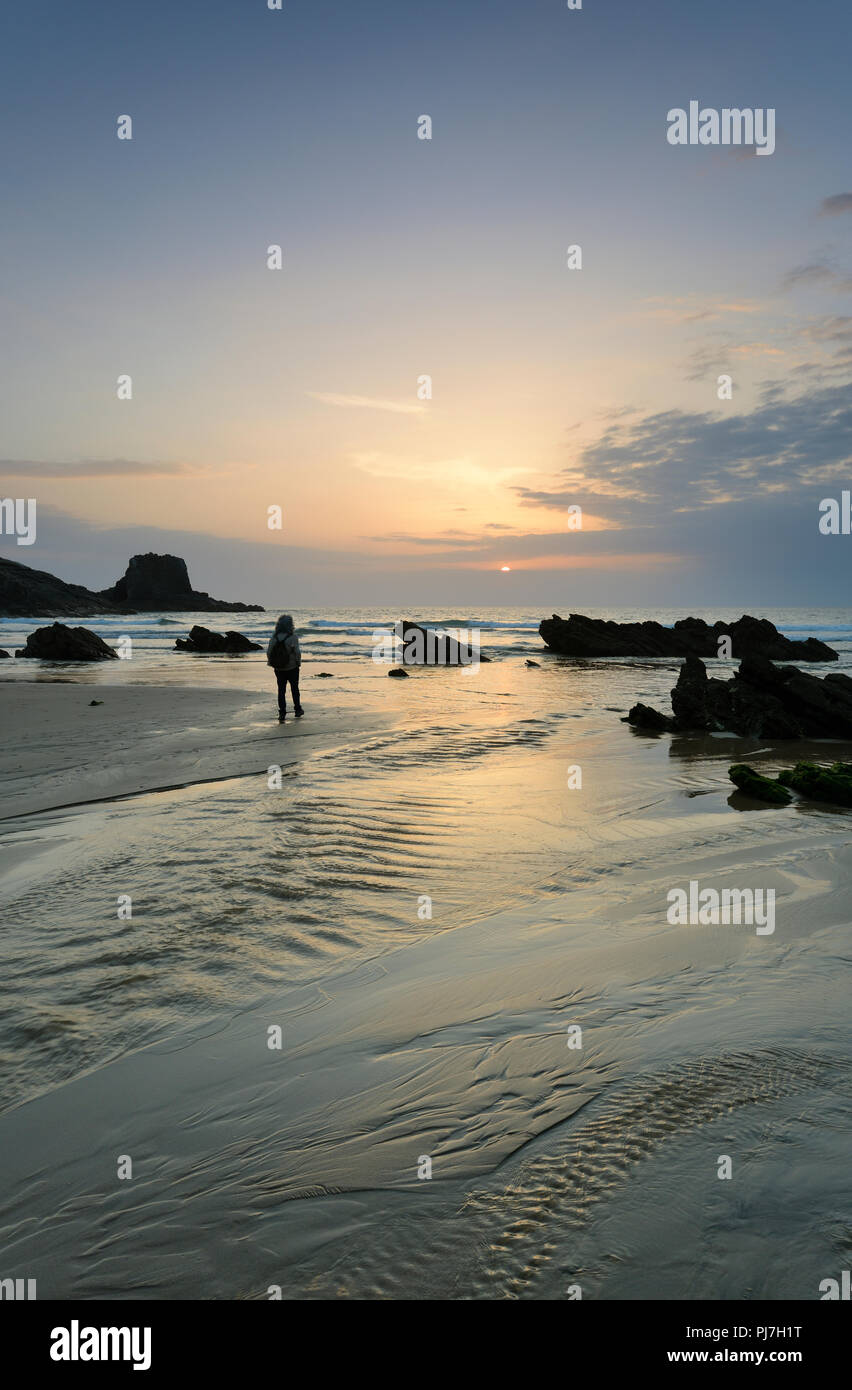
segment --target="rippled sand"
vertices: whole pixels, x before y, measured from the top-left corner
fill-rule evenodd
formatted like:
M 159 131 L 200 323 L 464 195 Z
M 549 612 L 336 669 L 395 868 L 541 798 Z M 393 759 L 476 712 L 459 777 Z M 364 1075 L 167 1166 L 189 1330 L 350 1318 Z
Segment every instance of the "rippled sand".
M 848 907 L 849 815 L 806 806 L 761 810 L 732 793 L 726 766 L 756 748 L 738 740 L 641 737 L 618 720 L 637 697 L 659 703 L 674 674 L 665 664 L 551 663 L 539 672 L 507 659 L 470 674 L 426 671 L 403 683 L 341 664 L 322 692 L 338 723 L 325 727 L 319 693 L 277 789 L 252 760 L 216 781 L 4 822 L 6 957 L 0 1042 L 5 1112 L 0 1118 L 0 1237 L 5 1271 L 39 1279 L 39 1297 L 263 1298 L 274 1285 L 288 1298 L 566 1298 L 579 1286 L 585 1298 L 818 1298 L 818 1281 L 849 1265 L 852 1235 L 844 1177 L 849 1137 Z M 707 886 L 775 887 L 777 931 L 762 939 L 749 927 L 670 927 L 666 893 L 693 877 Z M 241 725 L 248 739 L 286 739 L 253 707 Z M 133 921 L 116 918 L 117 894 L 133 894 Z M 133 1181 L 116 1180 L 118 1155 L 133 1157 Z M 717 1178 L 720 1155 L 732 1157 L 732 1181 Z M 583 1049 L 568 1048 L 570 1026 L 583 1027 Z M 582 767 L 582 790 L 569 789 L 568 768 Z M 284 1030 L 280 1052 L 266 1046 L 273 1026 Z

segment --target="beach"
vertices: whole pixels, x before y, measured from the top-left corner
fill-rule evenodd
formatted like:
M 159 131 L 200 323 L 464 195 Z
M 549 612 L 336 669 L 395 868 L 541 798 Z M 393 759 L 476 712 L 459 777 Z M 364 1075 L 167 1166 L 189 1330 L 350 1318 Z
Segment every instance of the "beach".
M 620 721 L 636 698 L 662 705 L 679 663 L 570 661 L 545 653 L 525 617 L 498 614 L 482 634 L 492 661 L 474 670 L 422 670 L 399 682 L 370 659 L 368 636 L 379 615 L 349 616 L 333 632 L 302 618 L 304 720 L 279 726 L 263 660 L 165 659 L 162 643 L 140 660 L 90 672 L 14 672 L 0 684 L 6 739 L 0 885 L 8 963 L 3 993 L 0 1246 L 7 1271 L 38 1279 L 39 1298 L 384 1298 L 809 1299 L 849 1261 L 849 1227 L 842 1214 L 848 1132 L 850 1029 L 841 969 L 848 961 L 849 813 L 802 802 L 776 809 L 741 800 L 726 772 L 744 756 L 768 773 L 790 764 L 789 750 L 725 736 L 644 735 Z M 774 891 L 773 932 L 760 935 L 753 925 L 671 925 L 667 895 L 692 883 Z M 847 670 L 852 632 L 827 613 L 798 622 L 835 641 Z M 842 744 L 820 744 L 795 755 L 850 756 Z

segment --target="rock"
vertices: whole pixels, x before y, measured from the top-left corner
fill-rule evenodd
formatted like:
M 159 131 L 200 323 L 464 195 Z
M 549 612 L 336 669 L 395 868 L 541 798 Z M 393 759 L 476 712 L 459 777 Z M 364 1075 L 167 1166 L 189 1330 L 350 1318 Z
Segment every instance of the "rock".
M 763 657 L 744 658 L 731 680 L 708 679 L 704 664 L 696 658 L 687 659 L 681 667 L 678 682 L 671 695 L 674 720 L 671 726 L 678 731 L 725 730 L 740 736 L 783 740 L 807 737 L 852 738 L 852 680 L 836 672 L 821 678 L 791 666 L 778 667 Z M 647 706 L 635 706 L 628 716 L 628 722 L 649 728 Z M 654 711 L 657 718 L 666 718 Z
M 313 673 L 315 678 L 332 678 L 332 673 L 319 672 L 317 673 Z
M 95 591 L 67 583 L 44 571 L 37 570 L 0 557 L 0 615 L 8 617 L 82 617 L 164 609 L 180 611 L 264 611 L 261 606 L 216 600 L 191 589 L 185 561 L 178 557 L 147 554 L 132 557 L 124 576 L 110 589 Z
M 166 610 L 190 612 L 197 611 L 264 611 L 261 606 L 213 599 L 206 593 L 192 590 L 186 563 L 180 556 L 148 554 L 132 556 L 124 576 L 111 588 L 103 591 L 100 597 L 127 610 L 141 612 Z
M 44 571 L 37 570 L 0 557 L 0 614 L 9 617 L 87 617 L 124 611 L 104 597 L 81 586 L 71 585 Z
M 534 661 L 527 658 L 525 662 L 526 667 L 535 668 L 540 668 L 540 663 Z
M 659 731 L 666 731 L 673 730 L 675 726 L 673 719 L 640 702 L 633 706 L 626 717 L 620 722 L 628 722 L 636 727 Z
M 837 660 L 838 653 L 814 637 L 798 642 L 782 636 L 770 621 L 745 615 L 731 624 L 720 621 L 710 626 L 701 619 L 685 618 L 668 628 L 654 621 L 624 624 L 573 614 L 566 620 L 555 614 L 540 624 L 539 633 L 548 647 L 559 654 L 576 657 L 719 657 L 719 638 L 727 635 L 731 640 L 731 654 L 737 660 L 754 654 L 775 660 L 793 660 L 816 662 Z
M 728 775 L 737 788 L 755 799 L 773 804 L 786 805 L 793 799 L 785 786 L 760 774 L 744 763 L 729 767 Z
M 394 678 L 409 678 L 409 673 L 406 671 L 398 667 L 394 667 L 387 672 L 387 676 Z
M 779 775 L 779 781 L 786 787 L 791 787 L 802 795 L 812 800 L 821 801 L 844 806 L 852 806 L 852 764 L 837 762 L 826 769 L 809 762 L 798 762 L 792 770 L 782 771 Z
M 9 658 L 11 659 L 11 653 L 4 649 L 0 648 L 0 659 Z
M 698 656 L 688 656 L 681 668 L 677 685 L 671 692 L 672 708 L 676 724 L 681 728 L 704 729 L 711 727 L 711 718 L 707 708 L 708 692 L 708 684 L 706 668 Z
M 90 707 L 95 706 L 100 706 L 105 702 L 98 700 L 94 700 L 94 699 L 89 702 Z
M 40 628 L 28 636 L 25 648 L 17 651 L 15 656 L 53 661 L 92 661 L 118 658 L 118 654 L 96 634 L 83 627 L 71 628 L 55 621 L 51 626 Z
M 236 654 L 246 652 L 263 650 L 262 645 L 252 641 L 239 632 L 229 631 L 224 634 L 211 631 L 201 626 L 196 625 L 191 628 L 188 639 L 176 639 L 175 650 L 198 654 Z
M 404 621 L 395 628 L 403 643 L 402 661 L 408 666 L 469 666 L 489 660 L 468 644 L 461 643 L 441 629 L 426 629 L 409 621 Z

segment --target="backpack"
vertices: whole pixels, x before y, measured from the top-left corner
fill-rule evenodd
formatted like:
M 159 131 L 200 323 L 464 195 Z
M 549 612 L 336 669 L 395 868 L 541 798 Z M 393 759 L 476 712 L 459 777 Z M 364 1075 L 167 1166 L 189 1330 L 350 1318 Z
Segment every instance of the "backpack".
M 299 655 L 298 640 L 294 632 L 285 636 L 277 635 L 274 639 L 269 659 L 272 666 L 279 669 L 291 669 L 299 664 Z

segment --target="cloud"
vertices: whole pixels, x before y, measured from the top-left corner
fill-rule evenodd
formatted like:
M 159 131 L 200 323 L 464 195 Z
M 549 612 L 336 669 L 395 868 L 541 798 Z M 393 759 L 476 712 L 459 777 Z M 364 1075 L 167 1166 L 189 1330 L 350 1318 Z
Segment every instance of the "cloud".
M 144 462 L 123 459 L 103 460 L 82 460 L 70 463 L 45 461 L 0 459 L 0 473 L 14 477 L 50 478 L 57 479 L 67 478 L 145 476 L 174 476 L 191 474 L 202 471 L 184 463 Z
M 395 413 L 419 415 L 426 413 L 426 407 L 419 404 L 372 398 L 362 396 L 320 392 L 307 392 L 310 397 L 320 402 L 340 408 L 361 408 Z
M 478 494 L 486 490 L 492 492 L 502 484 L 530 472 L 528 468 L 489 468 L 467 456 L 438 460 L 404 457 L 373 451 L 351 454 L 350 461 L 358 470 L 378 478 L 390 478 L 462 488 Z
M 644 301 L 643 315 L 671 323 L 713 322 L 732 314 L 751 314 L 760 312 L 763 306 L 755 301 L 742 300 L 738 301 L 708 301 L 701 295 L 687 295 L 685 296 L 653 296 Z
M 852 293 L 852 277 L 820 263 L 815 263 L 794 268 L 784 279 L 784 288 L 789 289 L 805 286 L 831 288 L 843 293 Z
M 828 197 L 823 200 L 820 207 L 820 216 L 832 216 L 852 212 L 852 193 L 847 192 Z
M 703 413 L 674 410 L 646 415 L 637 420 L 608 427 L 597 440 L 581 449 L 573 466 L 562 471 L 548 488 L 514 488 L 524 506 L 564 510 L 574 503 L 605 514 L 610 519 L 632 528 L 662 525 L 678 514 L 720 508 L 763 497 L 769 491 L 793 495 L 841 476 L 852 468 L 852 404 L 847 383 L 785 399 L 776 383 L 764 391 L 759 407 L 748 413 Z

